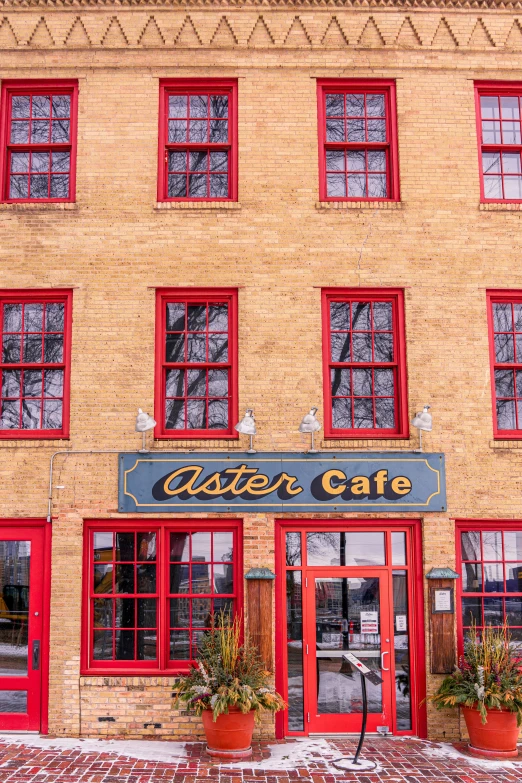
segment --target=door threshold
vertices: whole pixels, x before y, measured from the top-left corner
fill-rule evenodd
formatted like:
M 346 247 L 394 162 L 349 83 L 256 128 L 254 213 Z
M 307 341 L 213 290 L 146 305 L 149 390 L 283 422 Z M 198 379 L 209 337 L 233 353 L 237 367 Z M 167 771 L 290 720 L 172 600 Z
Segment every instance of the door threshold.
M 19 736 L 23 737 L 29 735 L 34 735 L 38 736 L 42 733 L 40 731 L 30 730 L 25 731 L 21 730 L 0 730 L 0 736 L 5 735 L 15 736 Z
M 310 732 L 308 736 L 316 738 L 328 738 L 345 739 L 360 738 L 360 732 L 350 732 L 314 733 Z M 371 732 L 367 731 L 364 736 L 369 736 L 373 739 L 381 737 L 384 738 L 389 738 L 393 736 L 391 733 L 385 734 L 378 732 Z M 288 737 L 289 739 L 292 737 Z

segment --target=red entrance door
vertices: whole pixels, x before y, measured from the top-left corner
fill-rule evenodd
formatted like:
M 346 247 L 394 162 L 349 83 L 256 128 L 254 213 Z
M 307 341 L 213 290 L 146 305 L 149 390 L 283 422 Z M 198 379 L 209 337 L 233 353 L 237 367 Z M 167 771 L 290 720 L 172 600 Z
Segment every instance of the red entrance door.
M 384 679 L 381 684 L 375 685 L 367 681 L 368 714 L 367 731 L 376 732 L 378 728 L 386 726 L 386 731 L 391 731 L 393 709 L 390 670 L 391 636 L 390 622 L 391 614 L 387 575 L 375 570 L 351 570 L 340 568 L 334 569 L 316 571 L 307 577 L 309 589 L 305 591 L 310 641 L 306 648 L 310 716 L 309 731 L 313 733 L 357 733 L 361 728 L 362 694 L 360 675 L 343 655 L 349 651 Z
M 44 613 L 44 556 L 45 528 L 20 525 L 16 527 L 0 527 L 0 730 L 41 730 L 43 625 Z
M 344 657 L 349 651 L 382 677 L 382 685 L 367 684 L 369 714 L 367 728 L 369 732 L 381 731 L 392 734 L 425 734 L 423 632 L 420 527 L 400 522 L 373 521 L 366 524 L 356 521 L 328 521 L 309 520 L 281 523 L 278 532 L 279 565 L 278 570 L 280 628 L 282 632 L 278 649 L 280 665 L 276 672 L 278 688 L 288 703 L 288 709 L 278 721 L 278 736 L 301 734 L 358 733 L 361 727 L 362 692 L 359 674 Z

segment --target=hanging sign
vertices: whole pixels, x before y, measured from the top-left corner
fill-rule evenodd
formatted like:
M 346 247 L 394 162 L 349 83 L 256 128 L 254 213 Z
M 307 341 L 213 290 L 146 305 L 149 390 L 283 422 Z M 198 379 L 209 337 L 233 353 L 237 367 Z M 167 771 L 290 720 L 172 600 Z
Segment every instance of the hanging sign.
M 334 454 L 262 453 L 251 456 L 243 453 L 177 453 L 119 454 L 119 512 L 203 512 L 280 512 L 385 511 L 446 511 L 444 460 L 443 454 L 405 453 L 344 453 Z

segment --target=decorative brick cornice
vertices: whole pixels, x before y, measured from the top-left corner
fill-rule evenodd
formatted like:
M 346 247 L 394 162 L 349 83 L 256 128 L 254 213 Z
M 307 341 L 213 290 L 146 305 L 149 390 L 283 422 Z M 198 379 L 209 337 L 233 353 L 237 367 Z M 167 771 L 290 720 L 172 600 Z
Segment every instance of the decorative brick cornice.
M 517 11 L 522 9 L 522 0 L 0 0 L 0 8 L 41 9 L 70 9 L 93 8 L 103 9 L 134 8 L 156 9 L 163 8 L 213 8 L 218 9 L 261 8 L 272 7 L 280 9 L 289 8 L 324 8 L 367 9 L 410 10 L 414 9 L 429 10 L 468 10 L 477 12 L 490 10 Z
M 39 0 L 36 13 L 32 0 L 0 0 L 4 7 L 12 2 L 13 10 L 9 13 L 0 11 L 0 50 L 68 49 L 77 50 L 98 48 L 106 51 L 122 49 L 210 49 L 321 50 L 378 49 L 501 52 L 522 52 L 522 14 L 476 12 L 463 14 L 453 14 L 435 10 L 426 2 L 422 10 L 396 11 L 401 1 L 405 6 L 413 0 L 371 0 L 375 7 L 370 11 L 361 0 L 282 0 L 273 13 L 269 6 L 277 0 L 263 0 L 263 10 L 255 8 L 256 0 L 221 0 L 223 6 L 217 7 L 218 0 L 121 0 Z M 501 5 L 488 0 L 490 9 Z M 300 11 L 290 6 L 293 2 L 301 5 Z

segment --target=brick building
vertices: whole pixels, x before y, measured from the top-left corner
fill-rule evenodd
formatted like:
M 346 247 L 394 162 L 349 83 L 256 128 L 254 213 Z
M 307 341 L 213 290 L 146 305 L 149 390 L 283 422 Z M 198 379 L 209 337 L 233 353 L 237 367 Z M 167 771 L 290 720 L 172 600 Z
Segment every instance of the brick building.
M 384 682 L 370 691 L 371 730 L 449 738 L 459 736 L 459 718 L 422 705 L 455 658 L 466 625 L 510 621 L 514 643 L 522 641 L 522 507 L 519 451 L 522 443 L 522 271 L 520 266 L 522 30 L 519 2 L 396 2 L 185 2 L 81 3 L 5 0 L 0 28 L 1 69 L 0 188 L 2 374 L 0 576 L 0 729 L 41 730 L 60 735 L 196 736 L 200 721 L 171 709 L 174 673 L 186 669 L 214 609 L 241 611 L 291 707 L 286 714 L 258 729 L 261 736 L 358 731 L 361 706 L 359 684 L 341 656 L 349 648 L 382 674 Z M 430 404 L 434 422 L 419 455 L 419 431 L 409 423 L 424 404 Z M 314 455 L 298 424 L 313 406 L 321 423 Z M 254 410 L 257 454 L 245 454 L 250 441 L 234 428 L 249 408 Z M 147 455 L 134 425 L 138 407 L 155 417 L 156 427 L 145 434 Z M 460 579 L 426 580 L 433 568 L 457 569 Z

